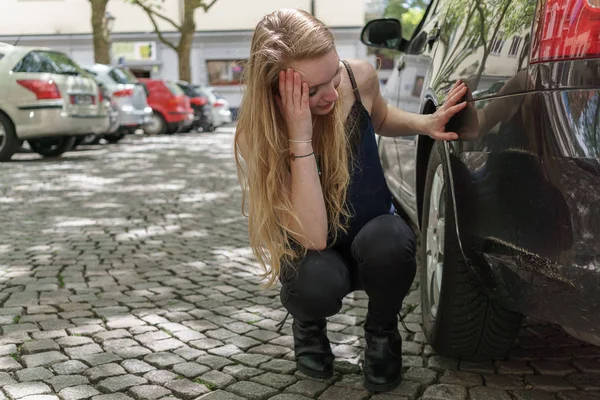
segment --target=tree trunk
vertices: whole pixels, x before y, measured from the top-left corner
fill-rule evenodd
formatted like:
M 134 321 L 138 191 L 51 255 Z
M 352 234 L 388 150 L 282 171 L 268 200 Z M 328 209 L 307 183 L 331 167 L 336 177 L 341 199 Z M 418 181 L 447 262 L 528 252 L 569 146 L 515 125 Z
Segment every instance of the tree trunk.
M 105 64 L 110 64 L 110 46 L 108 34 L 104 22 L 104 18 L 108 1 L 109 0 L 89 0 L 91 4 L 91 22 L 93 33 L 94 59 L 96 63 Z
M 184 6 L 183 21 L 181 26 L 180 35 L 181 33 L 179 44 L 177 48 L 179 67 L 179 79 L 184 81 L 191 82 L 191 67 L 190 62 L 191 54 L 191 50 L 195 28 L 194 14 L 197 7 L 194 0 L 184 0 Z

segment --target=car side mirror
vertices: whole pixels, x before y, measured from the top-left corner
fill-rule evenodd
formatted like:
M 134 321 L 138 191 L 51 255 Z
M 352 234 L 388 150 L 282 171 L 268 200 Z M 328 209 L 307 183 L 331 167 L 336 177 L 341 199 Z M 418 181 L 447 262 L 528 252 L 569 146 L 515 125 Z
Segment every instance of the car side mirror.
M 407 43 L 407 41 L 402 38 L 402 29 L 400 21 L 396 19 L 388 18 L 390 19 L 376 19 L 368 22 L 363 29 L 361 35 L 361 42 L 367 46 L 381 48 L 403 51 Z

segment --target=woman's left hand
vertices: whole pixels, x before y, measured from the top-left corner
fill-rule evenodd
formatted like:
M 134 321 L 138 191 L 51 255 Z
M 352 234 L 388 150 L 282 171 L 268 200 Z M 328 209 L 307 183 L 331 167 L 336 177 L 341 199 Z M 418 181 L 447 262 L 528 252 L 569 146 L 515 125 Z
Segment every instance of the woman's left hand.
M 433 114 L 429 115 L 429 119 L 426 124 L 425 133 L 429 136 L 436 140 L 445 140 L 443 141 L 456 140 L 459 138 L 458 134 L 454 132 L 446 132 L 446 126 L 452 117 L 465 108 L 468 103 L 465 101 L 458 103 L 467 91 L 467 86 L 459 81 L 457 81 L 450 91 L 444 104 Z

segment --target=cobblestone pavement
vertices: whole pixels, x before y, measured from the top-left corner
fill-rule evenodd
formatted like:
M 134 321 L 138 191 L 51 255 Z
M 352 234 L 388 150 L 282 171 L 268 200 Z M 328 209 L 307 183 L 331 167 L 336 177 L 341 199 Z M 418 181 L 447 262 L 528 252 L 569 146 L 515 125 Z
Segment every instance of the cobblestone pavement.
M 461 362 L 437 356 L 420 331 L 418 281 L 406 301 L 408 327 L 416 334 L 403 331 L 405 379 L 399 388 L 388 394 L 371 395 L 362 388 L 359 364 L 363 344 L 361 324 L 366 313 L 367 300 L 363 292 L 346 297 L 342 313 L 330 319 L 328 328 L 336 357 L 336 376 L 328 381 L 311 380 L 295 371 L 289 320 L 280 334 L 275 327 L 285 314 L 279 303 L 277 289 L 261 290 L 247 243 L 246 219 L 239 212 L 240 197 L 231 150 L 231 128 L 210 134 L 128 138 L 118 145 L 88 147 L 57 160 L 41 160 L 34 154 L 17 154 L 14 162 L 0 164 L 0 328 L 0 399 L 48 400 L 197 399 L 217 400 L 252 399 L 300 400 L 309 398 L 394 400 L 407 399 L 533 400 L 600 400 L 600 348 L 585 345 L 565 335 L 559 328 L 531 322 L 524 326 L 518 342 L 508 360 L 484 363 Z

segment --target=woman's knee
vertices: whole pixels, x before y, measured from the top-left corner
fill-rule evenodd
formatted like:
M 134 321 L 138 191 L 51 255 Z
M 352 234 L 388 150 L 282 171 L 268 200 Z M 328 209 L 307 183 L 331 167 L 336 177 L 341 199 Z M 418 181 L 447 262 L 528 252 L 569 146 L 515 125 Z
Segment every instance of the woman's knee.
M 323 251 L 308 251 L 303 260 L 297 264 L 287 267 L 282 273 L 281 301 L 285 308 L 296 318 L 303 320 L 312 320 L 326 317 L 336 314 L 342 306 L 342 299 L 350 291 L 350 282 L 349 271 L 340 255 L 332 249 Z
M 354 257 L 360 264 L 385 265 L 400 266 L 404 264 L 409 265 L 414 265 L 416 246 L 415 234 L 408 224 L 400 217 L 396 215 L 382 215 L 368 222 L 358 233 L 352 245 L 352 252 Z

